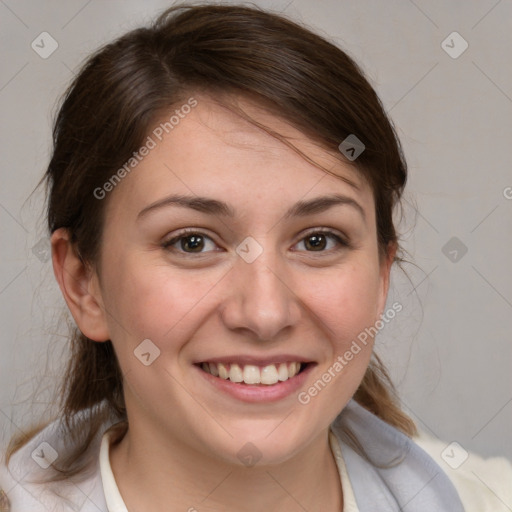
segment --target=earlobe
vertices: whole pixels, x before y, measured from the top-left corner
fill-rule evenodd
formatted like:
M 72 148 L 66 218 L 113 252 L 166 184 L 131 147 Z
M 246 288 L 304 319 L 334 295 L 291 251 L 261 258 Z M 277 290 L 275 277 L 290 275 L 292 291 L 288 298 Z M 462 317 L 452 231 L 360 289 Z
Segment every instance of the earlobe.
M 51 235 L 52 257 L 53 267 L 55 276 L 68 307 L 78 327 L 85 336 L 96 341 L 106 341 L 110 338 L 100 290 L 97 284 L 97 275 L 80 257 L 70 240 L 70 234 L 66 228 L 59 228 Z

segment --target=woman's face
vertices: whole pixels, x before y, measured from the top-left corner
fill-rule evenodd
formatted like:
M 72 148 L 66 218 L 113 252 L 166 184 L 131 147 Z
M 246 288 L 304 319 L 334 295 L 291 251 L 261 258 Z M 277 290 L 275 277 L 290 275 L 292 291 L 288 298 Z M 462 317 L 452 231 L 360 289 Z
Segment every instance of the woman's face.
M 377 321 L 385 305 L 390 262 L 379 260 L 374 202 L 371 190 L 358 173 L 312 143 L 298 131 L 246 101 L 238 101 L 253 118 L 288 138 L 312 159 L 345 179 L 332 177 L 271 136 L 204 97 L 195 96 L 198 103 L 166 136 L 153 148 L 109 194 L 103 235 L 98 289 L 108 331 L 121 365 L 131 430 L 165 436 L 203 454 L 241 465 L 244 452 L 254 450 L 263 463 L 277 463 L 290 457 L 326 432 L 327 427 L 354 394 L 367 368 L 373 346 L 361 344 L 348 361 L 344 356 L 360 333 Z M 343 356 L 342 368 L 332 365 Z M 316 392 L 307 392 L 317 381 Z

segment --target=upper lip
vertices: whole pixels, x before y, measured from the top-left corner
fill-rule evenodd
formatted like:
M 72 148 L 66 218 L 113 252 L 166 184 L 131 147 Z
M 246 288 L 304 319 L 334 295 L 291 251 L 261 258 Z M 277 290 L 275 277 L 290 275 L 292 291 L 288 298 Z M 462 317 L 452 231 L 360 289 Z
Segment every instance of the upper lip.
M 232 363 L 242 365 L 246 365 L 265 366 L 276 363 L 295 362 L 307 363 L 312 362 L 311 360 L 302 356 L 290 354 L 278 354 L 280 355 L 262 357 L 246 355 L 229 355 L 218 357 L 206 358 L 196 362 L 193 364 L 199 364 L 207 362 L 210 363 Z

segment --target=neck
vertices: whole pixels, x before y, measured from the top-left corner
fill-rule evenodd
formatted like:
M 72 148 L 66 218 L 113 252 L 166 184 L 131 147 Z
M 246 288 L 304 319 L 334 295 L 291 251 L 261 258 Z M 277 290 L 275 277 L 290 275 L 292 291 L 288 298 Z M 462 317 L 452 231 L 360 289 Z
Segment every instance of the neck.
M 264 510 L 277 510 L 319 512 L 340 512 L 342 508 L 342 493 L 339 473 L 329 445 L 328 430 L 324 431 L 300 452 L 280 464 L 248 467 L 230 464 L 225 461 L 211 458 L 181 443 L 172 443 L 168 437 L 162 438 L 155 432 L 148 434 L 147 428 L 139 430 L 132 424 L 124 438 L 110 449 L 110 459 L 114 476 L 129 512 L 180 510 L 193 512 L 205 509 L 212 511 L 236 510 L 240 512 L 260 512 Z

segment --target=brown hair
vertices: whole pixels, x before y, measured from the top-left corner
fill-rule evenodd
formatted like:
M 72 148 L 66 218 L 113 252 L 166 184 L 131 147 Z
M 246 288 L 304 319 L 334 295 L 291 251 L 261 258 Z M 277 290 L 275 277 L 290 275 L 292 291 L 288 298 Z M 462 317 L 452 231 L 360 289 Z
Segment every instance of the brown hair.
M 281 16 L 250 7 L 207 5 L 182 5 L 168 9 L 150 27 L 133 30 L 90 56 L 68 89 L 56 119 L 53 132 L 53 154 L 45 176 L 48 188 L 48 224 L 50 233 L 63 226 L 68 229 L 77 252 L 84 262 L 97 267 L 106 200 L 100 202 L 93 193 L 138 150 L 157 120 L 174 106 L 185 102 L 192 92 L 206 93 L 217 99 L 246 95 L 296 127 L 348 163 L 337 147 L 348 135 L 355 134 L 365 145 L 365 151 L 352 163 L 369 182 L 374 194 L 380 255 L 398 241 L 392 218 L 393 208 L 399 201 L 407 176 L 406 165 L 396 134 L 375 92 L 353 60 L 333 44 Z M 111 342 L 95 343 L 75 329 L 71 341 L 71 357 L 60 391 L 60 414 L 77 444 L 76 451 L 61 459 L 55 480 L 77 474 L 83 466 L 81 458 L 100 431 L 105 418 L 113 416 L 126 421 L 122 376 Z M 354 397 L 358 402 L 384 420 L 409 435 L 415 434 L 414 424 L 400 409 L 390 380 L 380 360 L 375 355 Z M 11 441 L 8 458 L 32 436 L 34 432 Z M 74 418 L 78 411 L 86 412 L 79 425 Z M 283 136 L 269 132 L 292 147 Z

